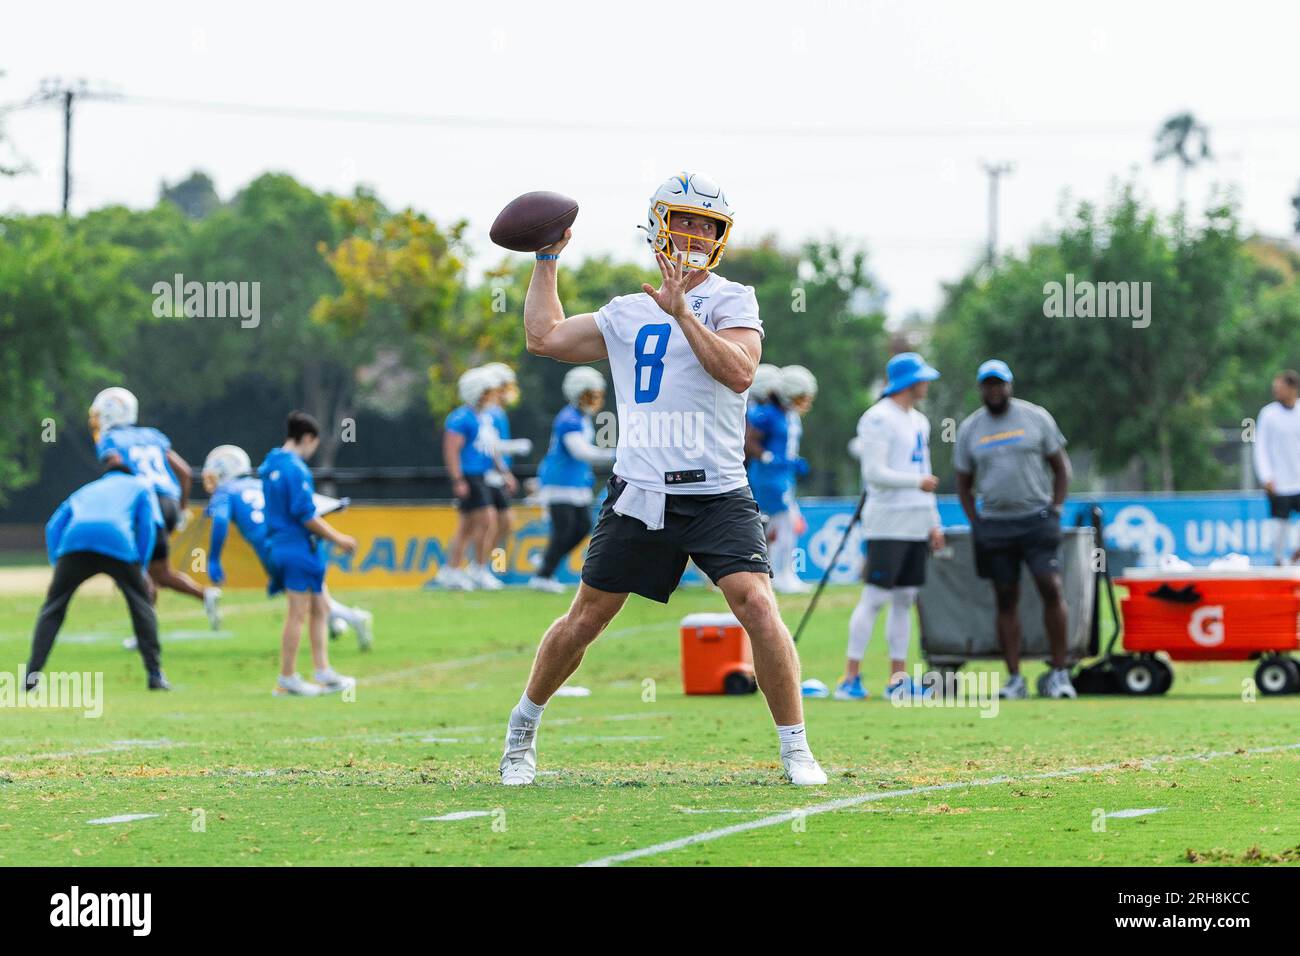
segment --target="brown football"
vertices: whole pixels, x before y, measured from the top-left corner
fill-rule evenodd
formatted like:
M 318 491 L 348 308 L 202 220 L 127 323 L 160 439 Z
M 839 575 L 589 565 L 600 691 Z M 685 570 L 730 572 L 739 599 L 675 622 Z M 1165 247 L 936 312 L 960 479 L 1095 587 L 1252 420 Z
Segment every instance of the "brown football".
M 578 205 L 575 200 L 554 192 L 534 191 L 522 195 L 513 200 L 502 209 L 491 226 L 490 237 L 494 243 L 507 249 L 520 252 L 535 252 L 559 240 L 575 220 L 578 213 Z

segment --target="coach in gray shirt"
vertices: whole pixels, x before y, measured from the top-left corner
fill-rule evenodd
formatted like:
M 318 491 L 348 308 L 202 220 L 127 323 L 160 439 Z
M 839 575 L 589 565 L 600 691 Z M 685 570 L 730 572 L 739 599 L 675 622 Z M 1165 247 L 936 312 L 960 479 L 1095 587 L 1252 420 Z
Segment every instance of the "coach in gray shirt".
M 1051 415 L 1040 406 L 1012 397 L 1013 374 L 1005 362 L 994 359 L 981 364 L 977 376 L 983 406 L 965 419 L 958 428 L 954 456 L 958 495 L 971 527 L 978 576 L 991 580 L 996 594 L 998 636 L 1011 677 L 999 695 L 1010 699 L 1027 697 L 1026 683 L 1020 673 L 1021 636 L 1018 612 L 1020 565 L 1025 563 L 1033 577 L 1044 606 L 1044 621 L 1053 661 L 1043 692 L 1050 698 L 1076 697 L 1068 671 L 1066 653 L 1067 608 L 1064 601 L 1059 559 L 1061 509 L 1068 491 L 1070 468 L 1064 438 Z

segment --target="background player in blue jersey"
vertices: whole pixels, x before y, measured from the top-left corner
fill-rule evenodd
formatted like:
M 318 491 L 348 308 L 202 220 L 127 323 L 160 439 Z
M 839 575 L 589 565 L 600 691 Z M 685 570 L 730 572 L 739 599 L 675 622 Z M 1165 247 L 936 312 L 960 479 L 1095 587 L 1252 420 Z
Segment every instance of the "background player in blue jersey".
M 784 396 L 784 378 L 782 370 L 767 364 L 757 375 L 749 393 L 753 399 L 747 411 L 746 432 L 747 475 L 756 501 L 768 520 L 768 534 L 775 590 L 786 593 L 804 591 L 808 587 L 799 580 L 793 569 L 793 548 L 801 529 L 794 495 L 796 472 L 807 467 L 798 456 L 799 417 L 792 413 Z
M 352 687 L 356 681 L 335 672 L 329 665 L 327 642 L 329 607 L 324 591 L 325 563 L 318 544 L 322 538 L 347 555 L 356 551 L 356 539 L 335 529 L 318 515 L 314 494 L 314 481 L 306 464 L 320 444 L 320 427 L 313 417 L 297 410 L 288 415 L 286 440 L 282 446 L 270 451 L 258 470 L 264 492 L 264 514 L 273 563 L 282 570 L 284 587 L 288 594 L 288 609 L 282 636 L 282 663 L 276 694 L 311 696 Z M 315 683 L 306 682 L 295 670 L 303 624 L 308 623 Z
M 209 577 L 218 585 L 223 584 L 227 577 L 221 559 L 232 522 L 260 560 L 268 578 L 267 591 L 271 597 L 284 591 L 284 573 L 272 555 L 265 517 L 264 493 L 261 479 L 252 473 L 251 460 L 243 449 L 233 445 L 221 445 L 208 454 L 201 474 L 204 487 L 210 497 L 206 512 L 211 521 L 208 566 Z M 372 645 L 372 615 L 363 609 L 346 606 L 336 600 L 324 588 L 323 592 L 329 604 L 331 638 L 351 626 L 355 630 L 360 648 L 367 651 Z
M 484 477 L 496 465 L 491 451 L 495 446 L 495 429 L 483 428 L 482 416 L 493 391 L 494 376 L 484 368 L 473 368 L 463 373 L 457 383 L 462 405 L 449 414 L 445 422 L 442 446 L 444 461 L 450 475 L 459 513 L 458 527 L 450 543 L 447 561 L 439 570 L 434 582 L 443 587 L 462 590 L 499 589 L 504 585 L 484 566 L 496 537 L 496 509 Z M 467 552 L 472 550 L 476 560 L 467 568 L 461 567 Z
M 55 572 L 36 623 L 27 669 L 27 689 L 35 688 L 62 624 L 72 595 L 83 582 L 100 573 L 110 575 L 126 598 L 139 651 L 147 671 L 149 689 L 170 690 L 161 668 L 157 622 L 144 569 L 149 562 L 163 518 L 151 483 L 116 463 L 101 477 L 77 490 L 56 510 L 46 526 L 47 551 Z
M 100 392 L 93 401 L 89 413 L 89 423 L 99 462 L 106 465 L 122 465 L 130 472 L 146 479 L 154 488 L 164 520 L 147 571 L 154 585 L 165 587 L 202 600 L 214 627 L 219 590 L 212 588 L 206 591 L 185 573 L 171 567 L 168 560 L 170 535 L 183 525 L 189 495 L 192 473 L 190 466 L 172 447 L 169 439 L 157 429 L 137 426 L 138 400 L 128 389 L 113 386 Z M 156 600 L 156 591 L 150 587 L 151 599 Z
M 518 491 L 518 482 L 513 473 L 513 456 L 527 456 L 532 451 L 532 441 L 526 438 L 513 439 L 507 410 L 519 404 L 520 392 L 515 371 L 504 363 L 496 362 L 482 366 L 493 378 L 494 387 L 488 398 L 486 409 L 496 433 L 496 442 L 491 452 L 499 466 L 485 476 L 496 512 L 496 533 L 495 546 L 508 553 L 513 525 L 509 501 Z
M 614 459 L 615 449 L 597 447 L 592 417 L 604 406 L 606 386 L 603 376 L 590 366 L 576 366 L 565 374 L 562 389 L 568 403 L 555 417 L 549 449 L 539 468 L 539 498 L 547 506 L 550 523 L 550 536 L 541 564 L 529 583 L 534 589 L 551 592 L 563 592 L 567 587 L 553 577 L 561 562 L 589 533 L 592 526 L 593 464 L 610 464 Z

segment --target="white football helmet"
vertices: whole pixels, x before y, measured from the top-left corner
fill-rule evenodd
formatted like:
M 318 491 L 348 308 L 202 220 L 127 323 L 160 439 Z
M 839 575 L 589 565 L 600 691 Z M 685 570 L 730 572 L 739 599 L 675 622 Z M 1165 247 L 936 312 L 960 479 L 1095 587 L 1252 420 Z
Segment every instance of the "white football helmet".
M 757 366 L 749 392 L 750 397 L 757 401 L 767 401 L 775 392 L 779 392 L 781 384 L 781 369 L 773 364 L 763 363 Z
M 493 388 L 504 389 L 501 398 L 504 405 L 513 406 L 518 402 L 520 394 L 516 374 L 512 368 L 501 362 L 492 362 L 481 367 L 491 376 Z
M 210 491 L 225 481 L 248 474 L 252 471 L 251 459 L 242 448 L 232 445 L 221 445 L 211 450 L 205 460 L 202 471 L 202 476 L 205 488 L 211 483 Z
M 130 391 L 123 387 L 108 387 L 96 395 L 89 409 L 89 422 L 92 433 L 97 441 L 101 434 L 112 428 L 124 425 L 133 425 L 137 422 L 138 412 L 138 400 Z
M 458 380 L 458 391 L 461 401 L 475 407 L 486 393 L 497 387 L 496 378 L 490 371 L 483 367 L 476 367 L 468 370 L 462 374 Z
M 576 405 L 583 394 L 590 391 L 606 392 L 606 382 L 602 374 L 595 369 L 587 366 L 576 366 L 567 372 L 563 380 L 562 389 L 565 399 L 569 402 Z
M 650 200 L 647 224 L 641 227 L 647 234 L 647 240 L 654 250 L 672 258 L 678 253 L 684 253 L 686 267 L 711 271 L 718 263 L 729 239 L 733 218 L 733 211 L 719 185 L 705 174 L 682 172 L 661 184 Z M 673 212 L 685 212 L 708 216 L 718 221 L 717 234 L 712 241 L 674 231 L 670 228 Z
M 780 392 L 783 402 L 787 403 L 804 396 L 815 399 L 818 388 L 816 377 L 806 367 L 798 365 L 791 365 L 781 369 L 781 377 Z

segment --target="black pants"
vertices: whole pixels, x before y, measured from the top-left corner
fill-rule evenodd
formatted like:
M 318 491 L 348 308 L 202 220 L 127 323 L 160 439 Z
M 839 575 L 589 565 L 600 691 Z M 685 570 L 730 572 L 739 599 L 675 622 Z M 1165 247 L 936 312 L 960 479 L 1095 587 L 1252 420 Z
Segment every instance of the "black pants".
M 553 577 L 560 564 L 590 531 L 592 526 L 590 506 L 553 503 L 548 506 L 551 528 L 550 537 L 538 572 L 539 576 L 547 578 Z
M 156 615 L 149 599 L 147 582 L 142 568 L 108 556 L 88 551 L 67 553 L 56 562 L 52 581 L 36 624 L 27 670 L 28 674 L 43 670 L 65 617 L 70 598 L 83 582 L 100 573 L 109 574 L 126 597 L 139 650 L 147 671 L 153 673 L 160 671 L 160 650 Z

